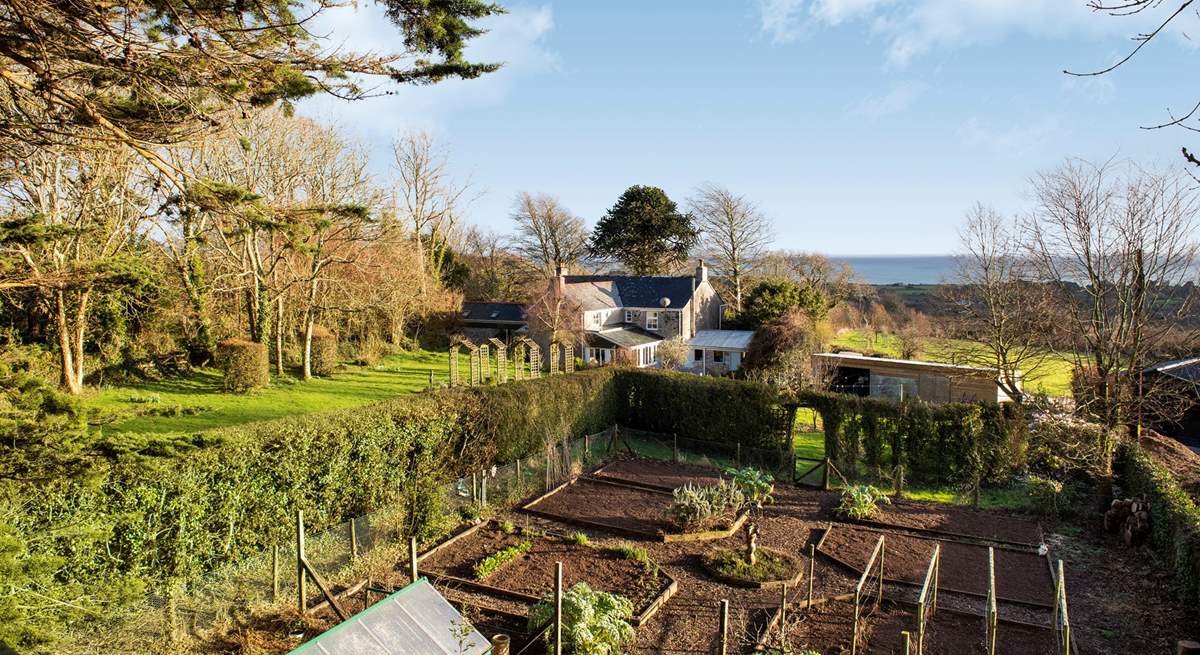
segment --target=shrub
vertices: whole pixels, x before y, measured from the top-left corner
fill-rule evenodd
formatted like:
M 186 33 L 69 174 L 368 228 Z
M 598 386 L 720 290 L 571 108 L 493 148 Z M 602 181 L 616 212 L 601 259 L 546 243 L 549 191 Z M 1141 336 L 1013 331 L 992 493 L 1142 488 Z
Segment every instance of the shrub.
M 1080 473 L 1100 477 L 1107 476 L 1111 470 L 1112 455 L 1120 437 L 1119 430 L 1069 417 L 1045 416 L 1036 418 L 1029 432 L 1029 465 L 1036 470 L 1060 474 Z
M 714 485 L 700 486 L 688 484 L 674 490 L 672 503 L 668 510 L 669 517 L 684 531 L 695 531 L 703 529 L 718 519 L 728 514 L 730 510 L 740 507 L 745 501 L 744 495 L 736 485 L 728 481 L 723 480 Z
M 314 325 L 312 329 L 311 356 L 311 362 L 312 374 L 320 376 L 327 376 L 332 375 L 338 365 L 337 350 L 337 337 L 324 326 Z
M 216 356 L 217 363 L 224 373 L 223 385 L 226 390 L 238 393 L 265 386 L 269 383 L 269 363 L 265 344 L 239 339 L 232 338 L 220 341 L 217 345 Z
M 504 565 L 528 551 L 532 548 L 532 541 L 527 540 L 502 549 L 483 558 L 473 566 L 473 575 L 476 580 L 482 580 L 496 571 Z
M 1064 490 L 1063 482 L 1030 474 L 1028 482 L 1029 493 L 1035 507 L 1039 512 L 1050 515 L 1057 515 L 1059 511 L 1060 500 Z
M 724 472 L 731 477 L 733 482 L 741 492 L 747 502 L 757 505 L 773 502 L 772 494 L 774 487 L 774 478 L 770 474 L 752 467 L 728 468 Z
M 581 582 L 576 584 L 563 594 L 562 602 L 563 640 L 564 650 L 575 655 L 620 655 L 625 644 L 633 639 L 634 631 L 629 622 L 633 614 L 633 606 L 629 600 L 621 596 L 592 590 L 586 583 Z M 553 599 L 549 598 L 530 608 L 528 625 L 531 633 L 541 629 L 553 620 L 555 609 Z M 553 631 L 547 631 L 545 638 L 548 648 L 553 649 Z
M 840 515 L 853 519 L 860 520 L 870 518 L 877 513 L 879 504 L 890 504 L 890 498 L 880 490 L 872 485 L 850 485 L 843 492 L 837 511 Z
M 568 540 L 576 545 L 585 546 L 589 544 L 589 538 L 587 534 L 582 532 L 576 532 L 569 535 Z

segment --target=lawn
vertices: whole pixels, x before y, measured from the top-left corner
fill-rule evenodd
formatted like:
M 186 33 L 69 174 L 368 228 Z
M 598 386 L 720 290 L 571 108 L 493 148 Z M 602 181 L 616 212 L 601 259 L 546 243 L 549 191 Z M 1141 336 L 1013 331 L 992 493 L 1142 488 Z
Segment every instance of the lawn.
M 1037 373 L 1037 377 L 1027 377 L 1025 387 L 1028 391 L 1044 393 L 1049 396 L 1064 397 L 1071 395 L 1071 383 L 1073 363 L 1067 355 L 1053 355 Z M 877 352 L 892 357 L 900 357 L 901 350 L 899 340 L 895 335 L 883 334 L 872 340 L 865 332 L 854 330 L 845 330 L 834 339 L 831 345 L 856 351 Z M 951 345 L 958 346 L 967 342 L 942 338 L 929 338 L 917 359 L 938 362 L 951 362 Z
M 212 368 L 199 369 L 189 376 L 122 386 L 109 386 L 94 390 L 85 402 L 106 420 L 101 429 L 107 432 L 188 433 L 254 421 L 272 419 L 317 411 L 345 408 L 368 403 L 427 388 L 431 370 L 437 383 L 445 384 L 448 380 L 447 354 L 430 351 L 415 351 L 389 356 L 373 367 L 346 365 L 332 376 L 304 382 L 294 373 L 273 377 L 269 387 L 246 394 L 233 394 L 222 391 L 222 372 Z M 467 366 L 465 358 L 462 368 L 465 376 Z

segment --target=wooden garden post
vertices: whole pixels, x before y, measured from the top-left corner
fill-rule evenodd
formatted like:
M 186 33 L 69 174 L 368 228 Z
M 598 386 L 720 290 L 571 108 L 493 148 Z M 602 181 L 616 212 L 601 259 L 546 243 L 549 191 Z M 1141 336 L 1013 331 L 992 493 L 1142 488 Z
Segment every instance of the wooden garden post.
M 911 651 L 910 644 L 910 633 L 907 631 L 901 631 L 902 641 L 902 651 L 903 655 L 910 655 Z
M 435 385 L 434 377 L 434 373 L 431 369 L 428 374 L 428 388 L 432 390 Z
M 349 535 L 351 559 L 357 559 L 358 555 L 358 546 L 356 526 L 356 519 L 351 516 L 349 523 Z
M 491 639 L 492 649 L 492 655 L 510 655 L 510 636 L 502 634 L 497 634 Z
M 809 544 L 809 560 L 808 583 L 808 588 L 806 608 L 810 610 L 812 606 L 813 587 L 814 583 L 815 559 L 815 544 Z
M 297 593 L 298 601 L 297 606 L 300 613 L 304 614 L 307 608 L 306 603 L 306 574 L 304 562 L 305 560 L 305 535 L 303 515 L 302 510 L 297 510 L 296 519 L 296 538 L 297 560 Z
M 561 561 L 557 561 L 555 565 L 556 570 L 555 577 L 555 595 L 554 628 L 555 634 L 554 638 L 555 650 L 555 655 L 562 655 L 563 651 L 562 636 L 562 609 L 563 587 L 563 565 Z
M 741 445 L 740 441 L 736 443 L 735 465 L 739 467 L 741 466 Z
M 728 655 L 728 632 L 729 610 L 729 601 L 723 598 L 720 602 L 719 628 L 720 650 L 720 655 Z
M 786 582 L 782 584 L 781 595 L 780 621 L 779 632 L 779 636 L 782 649 L 786 652 L 787 648 L 786 630 L 787 620 L 787 607 L 788 597 L 787 599 L 788 586 Z
M 487 343 L 485 342 L 479 346 L 480 363 L 481 373 L 481 381 L 485 382 L 492 377 L 490 369 L 490 355 Z
M 680 461 L 680 458 L 677 433 L 673 433 L 673 461 L 677 463 Z
M 417 582 L 419 576 L 418 569 L 418 561 L 417 538 L 413 535 L 410 539 L 410 578 L 413 583 Z
M 824 465 L 822 471 L 822 488 L 825 492 L 830 490 L 830 473 L 831 461 L 829 457 L 823 457 Z
M 279 596 L 280 584 L 279 553 L 279 548 L 277 544 L 272 547 L 272 601 L 277 601 Z
M 487 474 L 486 469 L 481 472 L 480 487 L 481 505 L 485 507 L 487 506 Z

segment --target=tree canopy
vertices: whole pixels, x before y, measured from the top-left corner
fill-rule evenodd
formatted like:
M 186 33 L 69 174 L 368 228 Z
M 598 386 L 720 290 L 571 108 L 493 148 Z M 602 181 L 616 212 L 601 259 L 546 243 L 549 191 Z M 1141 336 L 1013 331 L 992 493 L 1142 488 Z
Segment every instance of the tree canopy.
M 781 318 L 791 310 L 798 309 L 814 319 L 819 320 L 827 315 L 827 303 L 822 293 L 814 287 L 808 286 L 803 287 L 786 278 L 772 277 L 763 280 L 751 290 L 746 299 L 744 309 L 738 319 L 747 327 L 755 328 Z
M 635 185 L 627 189 L 596 225 L 588 245 L 589 254 L 597 258 L 620 261 L 632 274 L 645 275 L 662 273 L 671 265 L 683 261 L 697 243 L 699 235 L 690 214 L 680 213 L 676 205 L 660 187 Z

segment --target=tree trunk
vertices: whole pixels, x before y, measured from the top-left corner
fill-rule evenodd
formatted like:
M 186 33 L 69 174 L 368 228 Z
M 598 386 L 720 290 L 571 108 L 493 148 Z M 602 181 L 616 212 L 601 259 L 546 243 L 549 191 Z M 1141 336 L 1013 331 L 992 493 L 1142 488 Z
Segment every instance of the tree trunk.
M 282 376 L 284 373 L 283 346 L 284 322 L 284 300 L 282 294 L 277 301 L 277 306 L 275 330 L 275 344 L 276 374 Z
M 66 303 L 63 291 L 57 289 L 55 293 L 56 325 L 59 342 L 62 386 L 71 394 L 80 394 L 82 390 L 81 380 L 76 376 L 77 370 L 75 362 L 75 350 L 71 343 L 72 329 L 67 317 Z
M 312 347 L 312 337 L 315 320 L 311 310 L 306 313 L 303 349 L 303 379 L 307 381 L 312 379 L 312 367 L 311 363 Z

